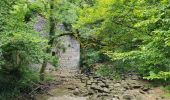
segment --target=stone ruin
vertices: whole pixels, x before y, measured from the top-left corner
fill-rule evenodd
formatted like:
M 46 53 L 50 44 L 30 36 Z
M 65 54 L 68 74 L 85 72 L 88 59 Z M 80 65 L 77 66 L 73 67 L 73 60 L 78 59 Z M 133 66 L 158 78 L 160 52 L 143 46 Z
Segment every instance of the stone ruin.
M 57 55 L 59 58 L 59 65 L 61 69 L 70 69 L 74 70 L 79 69 L 80 52 L 80 45 L 78 41 L 73 37 L 69 35 L 64 36 L 60 37 L 60 39 L 64 47 L 64 50 L 59 50 L 59 53 L 58 51 Z
M 58 44 L 54 44 L 55 46 L 53 48 L 51 53 L 59 58 L 59 69 L 64 70 L 62 69 L 71 70 L 77 70 L 79 69 L 80 53 L 80 45 L 78 41 L 72 36 L 68 35 L 65 35 L 60 37 L 56 40 L 59 42 L 55 42 Z M 46 25 L 48 24 L 47 20 L 42 17 L 38 16 L 37 19 L 36 23 L 35 21 L 34 29 L 38 32 L 40 32 L 41 35 L 46 38 L 48 37 L 48 31 L 46 31 Z M 56 26 L 57 29 L 55 30 L 61 29 L 59 30 L 63 31 L 63 28 L 57 28 L 61 26 Z M 50 64 L 48 64 L 47 68 L 50 67 L 54 67 Z M 58 45 L 62 46 L 62 50 L 60 46 L 59 48 Z

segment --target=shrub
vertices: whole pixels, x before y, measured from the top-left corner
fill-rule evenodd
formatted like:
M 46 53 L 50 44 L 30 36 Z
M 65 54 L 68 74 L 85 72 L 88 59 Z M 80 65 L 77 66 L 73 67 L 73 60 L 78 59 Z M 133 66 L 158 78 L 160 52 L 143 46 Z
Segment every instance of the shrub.
M 39 80 L 38 73 L 35 71 L 27 67 L 23 67 L 23 68 L 19 70 L 21 71 L 17 71 L 11 72 L 12 73 L 6 72 L 1 70 L 0 73 L 0 99 L 3 100 L 8 100 L 12 98 L 15 98 L 16 99 L 24 93 L 25 94 L 29 94 L 33 89 L 35 84 L 39 82 Z
M 92 71 L 95 64 L 96 63 L 99 61 L 100 57 L 99 56 L 99 52 L 95 50 L 91 49 L 87 49 L 82 51 L 81 60 L 80 64 L 82 68 L 81 68 L 83 72 L 88 73 Z

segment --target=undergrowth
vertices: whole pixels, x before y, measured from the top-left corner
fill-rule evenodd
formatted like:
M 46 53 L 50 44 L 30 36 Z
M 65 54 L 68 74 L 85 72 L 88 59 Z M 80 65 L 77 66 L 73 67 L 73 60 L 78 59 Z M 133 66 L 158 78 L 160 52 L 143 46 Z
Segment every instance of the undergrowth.
M 39 82 L 38 72 L 37 74 L 37 72 L 32 70 L 28 68 L 24 68 L 20 70 L 23 70 L 21 71 L 17 71 L 6 73 L 8 72 L 2 71 L 0 73 L 0 100 L 23 100 L 23 96 L 21 95 L 28 94 L 33 90 L 35 84 Z

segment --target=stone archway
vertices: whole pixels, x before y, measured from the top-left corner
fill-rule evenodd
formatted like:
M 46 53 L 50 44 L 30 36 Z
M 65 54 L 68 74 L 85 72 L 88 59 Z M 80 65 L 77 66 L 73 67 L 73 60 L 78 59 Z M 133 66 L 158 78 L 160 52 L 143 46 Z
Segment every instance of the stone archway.
M 52 53 L 53 56 L 58 56 L 59 60 L 59 69 L 64 70 L 62 69 L 66 70 L 64 69 L 71 70 L 79 70 L 80 54 L 80 44 L 76 39 L 76 38 L 70 35 L 64 35 L 62 36 L 61 36 L 56 39 L 59 42 L 54 43 L 54 45 L 51 53 Z M 46 28 L 46 24 L 48 24 L 47 20 L 44 18 L 40 16 L 38 16 L 37 19 L 36 23 L 35 21 L 34 29 L 38 32 L 39 32 L 42 37 L 47 38 L 48 38 L 48 34 L 49 34 L 47 30 L 44 28 Z M 56 32 L 57 30 L 64 31 L 63 26 L 56 26 Z M 48 69 L 53 67 L 52 65 L 48 63 L 47 68 Z M 63 48 L 65 49 L 60 49 L 62 44 L 62 48 Z M 60 47 L 58 46 L 59 44 L 60 46 Z
M 61 69 L 77 70 L 79 69 L 80 55 L 80 45 L 78 41 L 72 36 L 68 35 L 67 35 L 60 37 L 60 40 L 64 48 L 64 50 L 62 49 L 63 50 L 59 50 L 58 54 L 57 54 L 59 58 L 59 65 Z

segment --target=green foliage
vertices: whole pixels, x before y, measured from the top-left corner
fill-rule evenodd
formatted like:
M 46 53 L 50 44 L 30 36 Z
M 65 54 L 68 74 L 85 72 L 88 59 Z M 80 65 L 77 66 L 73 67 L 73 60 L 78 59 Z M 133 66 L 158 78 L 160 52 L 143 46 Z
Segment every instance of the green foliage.
M 25 18 L 30 11 L 29 4 L 25 1 L 27 0 L 1 0 L 0 3 L 1 7 L 0 8 L 0 99 L 4 100 L 8 100 L 12 98 L 17 98 L 20 94 L 29 92 L 32 90 L 35 83 L 39 82 L 38 78 L 38 74 L 35 70 L 31 69 L 31 64 L 41 63 L 42 59 L 48 56 L 43 52 L 47 45 L 47 40 L 41 38 L 39 33 L 35 32 L 33 29 L 33 24 L 30 22 L 26 22 Z
M 155 8 L 146 11 L 143 13 L 148 13 L 151 11 L 153 12 L 148 15 L 142 15 L 140 17 L 142 16 L 142 18 L 145 17 L 146 20 L 139 21 L 139 22 L 133 25 L 136 27 L 141 27 L 142 31 L 144 29 L 150 34 L 149 37 L 143 40 L 143 44 L 139 46 L 138 50 L 125 52 L 116 51 L 113 53 L 106 52 L 106 54 L 112 58 L 112 60 L 121 60 L 122 62 L 126 62 L 127 60 L 130 64 L 131 62 L 131 66 L 137 66 L 140 73 L 145 76 L 149 76 L 149 77 L 145 79 L 159 79 L 157 78 L 163 79 L 167 79 L 168 76 L 163 76 L 161 72 L 162 71 L 169 71 L 169 66 L 170 64 L 169 59 L 169 55 L 170 49 L 168 45 L 167 46 L 167 41 L 169 37 L 169 30 L 166 29 L 166 25 L 168 25 L 163 20 L 168 18 L 162 18 L 162 9 L 159 9 L 155 7 L 157 4 L 153 5 L 151 5 Z M 160 3 L 158 4 L 164 7 L 163 12 L 167 11 L 169 9 L 165 9 L 166 6 Z M 153 72 L 154 74 L 149 74 Z M 147 1 L 146 4 L 147 6 Z M 153 17 L 154 15 L 154 19 Z
M 93 49 L 87 49 L 85 50 L 84 50 L 80 53 L 82 53 L 81 58 L 81 63 L 80 61 L 82 69 L 82 70 L 88 73 L 89 72 L 93 70 L 94 64 L 98 62 L 100 58 L 99 56 L 99 52 L 98 52 Z
M 110 66 L 104 65 L 96 72 L 104 76 L 113 76 L 111 75 L 126 73 L 130 71 L 136 71 L 142 75 L 146 80 L 158 80 L 169 81 L 170 75 L 170 28 L 169 30 L 170 22 L 170 0 L 55 0 L 51 1 L 47 0 L 36 0 L 33 2 L 29 2 L 26 0 L 1 0 L 0 5 L 0 71 L 2 75 L 0 81 L 3 82 L 16 85 L 17 84 L 23 88 L 29 87 L 31 81 L 37 81 L 36 76 L 32 78 L 29 75 L 35 74 L 30 71 L 30 64 L 37 63 L 41 63 L 43 59 L 48 60 L 48 62 L 56 64 L 57 63 L 57 59 L 44 52 L 47 49 L 51 49 L 53 38 L 56 35 L 54 31 L 55 29 L 55 25 L 64 24 L 65 31 L 58 32 L 57 34 L 61 34 L 67 31 L 71 32 L 81 43 L 81 61 L 82 69 L 90 71 L 95 65 L 95 63 L 105 61 L 112 65 Z M 32 16 L 36 16 L 38 14 L 49 20 L 50 27 L 48 27 L 50 31 L 49 41 L 39 36 L 41 35 L 34 31 L 33 27 L 33 23 L 29 22 L 32 20 Z M 11 80 L 4 80 L 3 77 L 8 77 Z M 16 88 L 13 90 L 17 91 L 17 89 Z
M 115 75 L 113 75 L 115 70 L 113 66 L 107 66 L 109 65 L 105 66 L 107 65 L 103 65 L 98 68 L 100 69 L 97 69 L 96 73 L 102 76 L 108 77 L 109 76 L 113 77 Z
M 130 73 L 135 73 L 135 69 L 136 68 L 132 67 L 131 66 L 128 62 L 124 63 L 126 62 L 123 63 L 120 61 L 111 62 L 113 61 L 105 63 L 100 63 L 102 64 L 98 66 L 99 65 L 95 65 L 97 66 L 96 71 L 96 75 L 97 74 L 101 76 L 108 77 L 114 79 L 119 79 L 124 78 L 124 76 Z
M 77 20 L 77 11 L 76 13 L 77 6 L 73 3 L 71 3 L 71 0 L 69 1 L 70 0 L 66 1 L 64 0 L 60 2 L 58 6 L 58 10 L 56 10 L 55 15 L 53 16 L 55 16 L 57 20 L 63 23 L 63 22 L 71 24 L 76 22 L 75 21 Z
M 116 70 L 135 70 L 139 72 L 143 76 L 147 79 L 152 80 L 169 80 L 170 62 L 170 56 L 169 58 L 170 51 L 169 42 L 170 38 L 169 31 L 169 0 L 156 0 L 152 1 L 146 0 L 123 0 L 119 1 L 113 0 L 95 0 L 92 5 L 88 4 L 83 7 L 78 9 L 79 15 L 78 20 L 73 26 L 78 29 L 79 29 L 82 34 L 86 34 L 83 36 L 89 36 L 86 38 L 92 37 L 97 40 L 95 44 L 99 47 L 98 50 L 106 55 L 110 57 L 116 67 L 121 67 Z M 102 71 L 107 74 L 107 71 Z
M 39 80 L 38 73 L 35 71 L 27 67 L 23 67 L 23 68 L 19 70 L 21 71 L 14 71 L 10 73 L 8 73 L 4 71 L 1 70 L 0 73 L 0 99 L 4 100 L 8 100 L 12 98 L 16 98 L 16 99 L 22 95 L 20 94 L 28 93 L 34 89 L 34 85 L 39 82 Z
M 164 87 L 163 86 L 163 90 L 169 93 L 167 94 L 166 94 L 169 98 L 170 94 L 169 95 L 170 92 L 170 86 L 168 85 Z
M 158 74 L 153 73 L 155 72 L 150 72 L 150 76 L 146 77 L 144 77 L 144 79 L 151 80 L 156 80 L 169 81 L 170 79 L 170 72 L 161 72 L 163 71 L 159 72 Z

